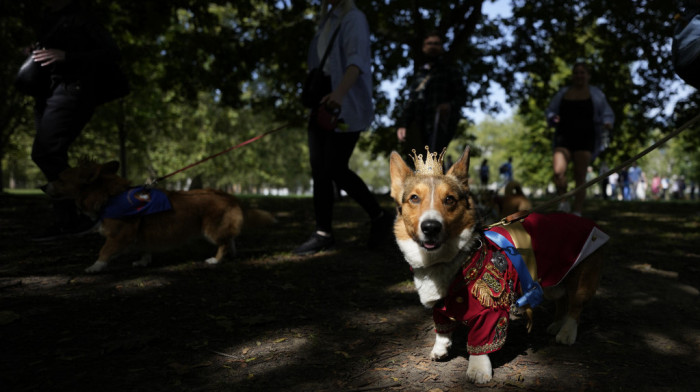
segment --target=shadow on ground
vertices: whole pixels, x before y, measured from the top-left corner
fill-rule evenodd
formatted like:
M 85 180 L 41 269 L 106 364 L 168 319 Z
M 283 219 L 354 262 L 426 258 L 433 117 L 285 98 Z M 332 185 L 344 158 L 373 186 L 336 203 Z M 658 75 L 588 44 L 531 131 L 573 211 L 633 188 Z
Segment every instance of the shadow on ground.
M 464 379 L 468 359 L 463 336 L 446 362 L 431 362 L 428 356 L 433 340 L 431 313 L 420 305 L 411 281 L 411 273 L 393 243 L 376 252 L 365 248 L 369 227 L 361 210 L 351 201 L 342 200 L 336 207 L 338 244 L 335 250 L 311 257 L 297 257 L 288 252 L 305 239 L 313 225 L 310 199 L 258 198 L 245 200 L 275 213 L 280 223 L 269 229 L 246 233 L 239 239 L 237 259 L 214 267 L 201 263 L 215 250 L 207 244 L 196 242 L 178 250 L 157 255 L 148 268 L 132 268 L 128 259 L 120 260 L 103 273 L 89 276 L 82 271 L 94 261 L 102 240 L 99 236 L 40 244 L 29 241 L 49 211 L 43 197 L 0 195 L 0 391 L 73 390 L 100 391 L 367 391 L 458 391 L 479 389 Z M 534 331 L 528 335 L 522 321 L 512 322 L 506 346 L 493 356 L 495 374 L 489 390 L 575 391 L 694 391 L 700 379 L 696 371 L 700 365 L 700 216 L 697 203 L 633 203 L 590 201 L 590 214 L 611 237 L 604 276 L 597 296 L 583 314 L 577 343 L 570 347 L 558 346 L 545 331 L 554 309 L 548 304 L 537 309 Z

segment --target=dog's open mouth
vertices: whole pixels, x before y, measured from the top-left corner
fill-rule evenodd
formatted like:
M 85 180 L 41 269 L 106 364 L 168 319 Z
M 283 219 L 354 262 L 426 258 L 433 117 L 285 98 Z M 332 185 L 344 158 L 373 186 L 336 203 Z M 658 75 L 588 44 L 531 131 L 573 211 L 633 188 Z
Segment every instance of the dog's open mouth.
M 427 240 L 429 241 L 424 241 L 423 240 L 422 245 L 426 250 L 431 251 L 438 249 L 441 245 L 441 243 L 437 241 L 433 241 Z

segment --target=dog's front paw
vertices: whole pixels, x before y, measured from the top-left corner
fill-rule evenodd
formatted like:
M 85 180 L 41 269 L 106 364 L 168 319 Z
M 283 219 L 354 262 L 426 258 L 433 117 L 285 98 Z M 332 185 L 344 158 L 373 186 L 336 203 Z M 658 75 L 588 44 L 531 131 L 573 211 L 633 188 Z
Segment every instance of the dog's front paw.
M 468 363 L 467 376 L 468 380 L 477 384 L 482 384 L 491 381 L 492 377 L 492 366 L 488 355 L 484 354 L 485 355 L 470 355 Z
M 212 257 L 205 260 L 205 263 L 212 265 L 220 263 L 219 262 L 219 260 L 217 258 L 213 257 Z
M 575 343 L 577 336 L 577 322 L 573 319 L 569 317 L 566 317 L 559 331 L 556 336 L 556 342 L 562 344 L 567 345 L 571 345 Z
M 429 357 L 433 360 L 439 360 L 447 357 L 450 346 L 451 347 L 452 343 L 450 334 L 440 334 L 436 334 L 436 338 L 434 346 Z
M 90 273 L 96 273 L 101 271 L 105 269 L 108 263 L 107 262 L 98 260 L 91 266 L 85 269 L 85 272 Z

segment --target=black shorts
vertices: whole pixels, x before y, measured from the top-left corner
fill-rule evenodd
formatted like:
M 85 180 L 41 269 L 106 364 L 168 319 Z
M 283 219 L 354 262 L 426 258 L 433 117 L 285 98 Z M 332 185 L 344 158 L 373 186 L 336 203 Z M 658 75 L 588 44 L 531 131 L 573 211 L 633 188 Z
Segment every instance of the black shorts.
M 580 151 L 587 151 L 591 152 L 594 150 L 595 142 L 595 136 L 593 131 L 587 132 L 568 132 L 557 129 L 554 136 L 553 147 L 556 148 L 558 147 L 565 148 L 571 152 Z

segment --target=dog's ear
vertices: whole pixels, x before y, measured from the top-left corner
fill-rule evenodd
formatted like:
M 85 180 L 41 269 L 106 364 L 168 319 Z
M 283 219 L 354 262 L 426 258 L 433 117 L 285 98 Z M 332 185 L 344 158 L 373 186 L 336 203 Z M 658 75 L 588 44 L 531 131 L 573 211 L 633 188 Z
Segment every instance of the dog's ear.
M 457 162 L 447 171 L 447 175 L 451 175 L 457 177 L 463 184 L 468 184 L 468 178 L 470 159 L 469 152 L 470 154 L 470 148 L 471 147 L 467 146 L 464 152 Z
M 106 163 L 101 166 L 100 172 L 104 174 L 116 174 L 118 171 L 120 164 L 118 161 L 111 161 Z
M 408 176 L 413 172 L 410 168 L 396 151 L 392 151 L 390 158 L 390 166 L 391 188 L 391 196 L 397 203 L 401 203 L 400 199 L 404 182 L 407 176 Z

